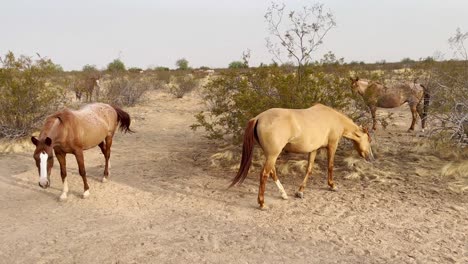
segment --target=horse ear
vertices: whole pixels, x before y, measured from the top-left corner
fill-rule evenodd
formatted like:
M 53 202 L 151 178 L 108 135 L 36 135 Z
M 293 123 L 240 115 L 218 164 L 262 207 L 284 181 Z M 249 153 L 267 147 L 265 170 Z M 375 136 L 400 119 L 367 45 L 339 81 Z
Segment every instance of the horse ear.
M 51 138 L 47 137 L 45 141 L 45 143 L 47 146 L 51 146 L 52 142 Z
M 32 136 L 31 139 L 32 143 L 36 146 L 37 146 L 39 141 L 38 140 L 36 137 Z

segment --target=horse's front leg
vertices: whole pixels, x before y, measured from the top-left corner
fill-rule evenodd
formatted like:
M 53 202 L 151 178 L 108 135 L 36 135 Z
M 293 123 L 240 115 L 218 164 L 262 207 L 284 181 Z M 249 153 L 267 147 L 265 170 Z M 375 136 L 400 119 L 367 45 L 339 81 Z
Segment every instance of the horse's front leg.
M 55 151 L 56 156 L 58 161 L 60 165 L 61 179 L 62 179 L 63 187 L 62 192 L 59 198 L 62 201 L 67 199 L 67 195 L 69 190 L 68 185 L 67 179 L 66 164 L 66 153 L 61 152 L 59 151 Z
M 316 150 L 309 153 L 309 157 L 307 169 L 305 177 L 302 183 L 299 188 L 298 192 L 296 192 L 296 196 L 300 198 L 302 198 L 304 197 L 304 193 L 303 193 L 307 183 L 308 179 L 309 176 L 311 175 L 314 163 L 315 158 L 316 156 L 317 150 Z
M 334 162 L 334 158 L 336 151 L 337 147 L 337 143 L 329 143 L 328 148 L 328 172 L 328 184 L 330 188 L 330 190 L 334 191 L 338 190 L 337 189 L 333 181 L 333 172 Z
M 83 151 L 84 150 L 80 149 L 74 152 L 78 165 L 79 169 L 79 172 L 83 180 L 84 187 L 83 198 L 85 198 L 89 197 L 90 193 L 89 192 L 89 186 L 87 182 L 85 166 L 84 165 L 84 158 Z

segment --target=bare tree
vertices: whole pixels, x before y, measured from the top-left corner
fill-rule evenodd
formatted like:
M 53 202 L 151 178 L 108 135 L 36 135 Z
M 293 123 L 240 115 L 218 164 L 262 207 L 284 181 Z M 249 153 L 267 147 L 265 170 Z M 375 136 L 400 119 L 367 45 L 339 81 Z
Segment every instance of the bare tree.
M 434 108 L 434 118 L 438 121 L 432 130 L 432 133 L 436 133 L 457 142 L 459 146 L 464 147 L 468 145 L 468 54 L 465 46 L 465 42 L 468 38 L 468 32 L 463 33 L 458 27 L 455 33 L 448 41 L 453 52 L 454 50 L 455 60 L 445 63 L 445 67 L 438 70 L 434 81 L 434 101 L 432 104 Z
M 285 4 L 278 4 L 273 2 L 264 16 L 268 24 L 268 28 L 270 33 L 275 39 L 266 38 L 268 51 L 280 62 L 283 63 L 283 51 L 285 50 L 288 58 L 294 60 L 297 64 L 299 74 L 303 66 L 308 64 L 311 60 L 312 54 L 323 42 L 325 36 L 336 24 L 335 19 L 332 13 L 324 10 L 323 4 L 316 3 L 310 6 L 305 6 L 299 11 L 290 11 L 285 19 Z

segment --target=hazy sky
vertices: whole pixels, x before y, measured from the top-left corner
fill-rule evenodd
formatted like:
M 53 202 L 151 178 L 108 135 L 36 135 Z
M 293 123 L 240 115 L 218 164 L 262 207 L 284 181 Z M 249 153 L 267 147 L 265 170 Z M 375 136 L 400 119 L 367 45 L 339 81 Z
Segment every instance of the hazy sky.
M 261 62 L 269 63 L 273 60 L 265 45 L 265 38 L 269 35 L 264 17 L 265 11 L 272 1 L 256 0 L 173 0 L 169 1 L 143 0 L 81 0 L 77 1 L 55 0 L 0 0 L 0 52 L 2 56 L 9 50 L 19 54 L 33 55 L 37 53 L 50 58 L 66 70 L 79 69 L 88 63 L 102 68 L 119 56 L 127 67 L 167 66 L 175 69 L 175 60 L 185 57 L 191 66 L 226 67 L 231 61 L 240 60 L 244 50 L 251 49 L 251 65 L 257 65 Z M 322 54 L 330 50 L 347 61 L 359 61 L 374 62 L 378 60 L 398 61 L 406 57 L 416 59 L 433 55 L 438 51 L 451 58 L 447 39 L 454 34 L 458 26 L 464 32 L 468 31 L 468 0 L 327 0 L 320 2 L 335 15 L 337 26 L 326 37 L 323 44 L 313 59 L 320 59 Z M 314 1 L 289 0 L 284 2 L 288 9 L 298 9 Z

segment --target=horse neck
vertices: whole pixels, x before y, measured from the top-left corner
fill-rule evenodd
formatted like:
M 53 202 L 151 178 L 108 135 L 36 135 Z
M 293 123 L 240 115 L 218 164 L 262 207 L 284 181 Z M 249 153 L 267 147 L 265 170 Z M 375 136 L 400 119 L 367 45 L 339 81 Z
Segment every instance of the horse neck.
M 343 121 L 342 123 L 344 128 L 342 136 L 351 140 L 356 141 L 358 140 L 358 135 L 357 137 L 356 132 L 360 132 L 361 130 L 361 128 L 352 121 L 352 120 L 345 116 L 343 116 Z
M 46 122 L 43 129 L 41 131 L 39 138 L 40 140 L 44 139 L 48 137 L 52 139 L 53 144 L 62 136 L 63 132 L 61 128 L 60 123 L 61 122 L 58 117 L 50 117 Z

